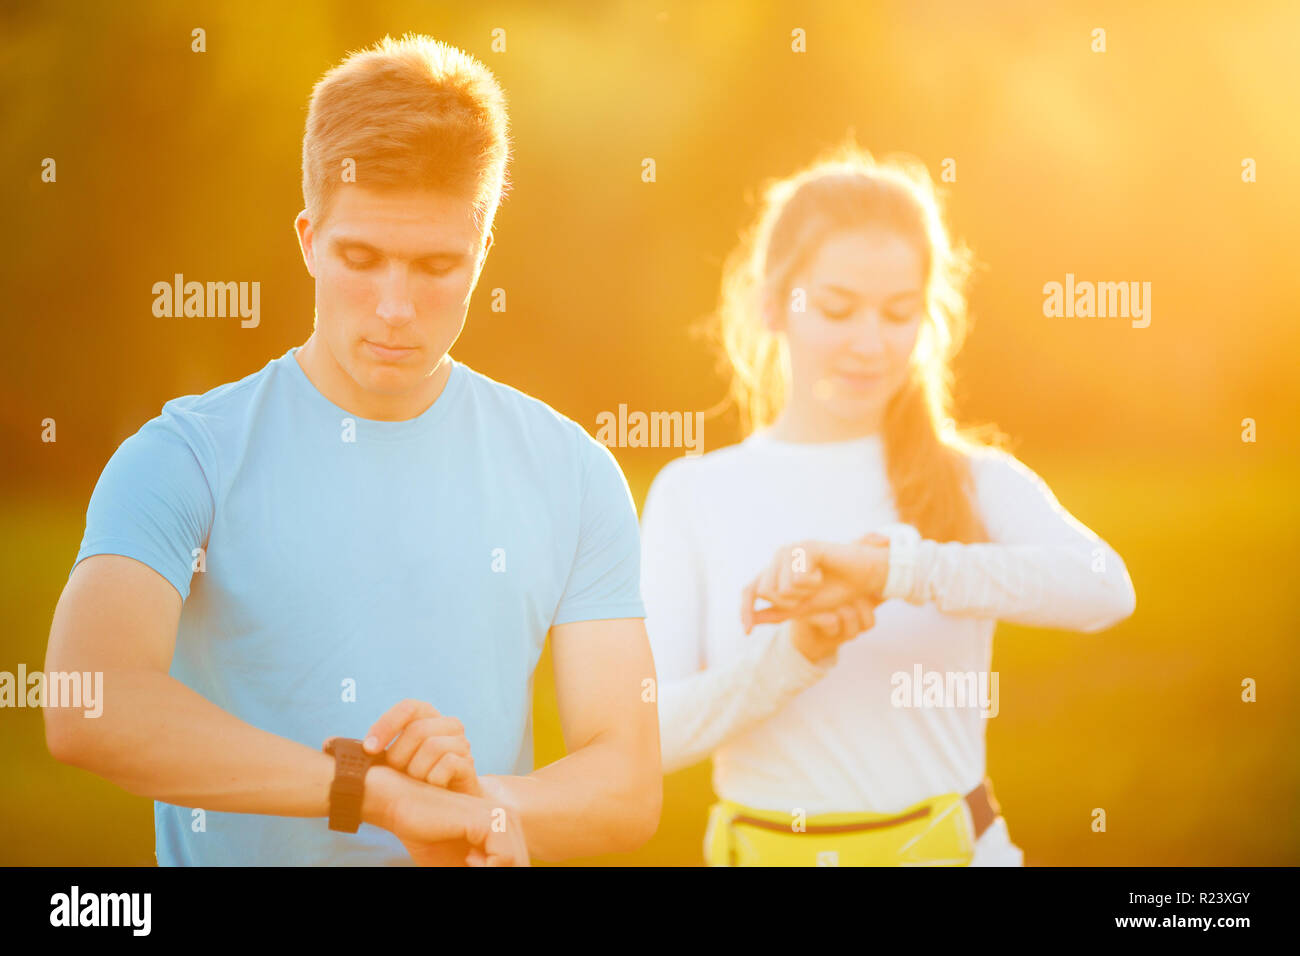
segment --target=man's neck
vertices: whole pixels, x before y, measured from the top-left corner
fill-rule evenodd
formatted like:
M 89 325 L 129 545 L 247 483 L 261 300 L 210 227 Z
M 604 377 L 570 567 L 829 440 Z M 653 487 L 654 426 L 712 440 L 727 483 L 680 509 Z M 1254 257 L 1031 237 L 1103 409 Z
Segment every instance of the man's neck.
M 417 417 L 433 405 L 441 394 L 449 378 L 452 364 L 450 357 L 445 353 L 431 372 L 422 379 L 419 387 L 404 393 L 379 393 L 363 389 L 337 362 L 315 332 L 295 353 L 295 358 L 310 382 L 323 396 L 344 410 L 360 418 L 379 421 L 406 421 Z

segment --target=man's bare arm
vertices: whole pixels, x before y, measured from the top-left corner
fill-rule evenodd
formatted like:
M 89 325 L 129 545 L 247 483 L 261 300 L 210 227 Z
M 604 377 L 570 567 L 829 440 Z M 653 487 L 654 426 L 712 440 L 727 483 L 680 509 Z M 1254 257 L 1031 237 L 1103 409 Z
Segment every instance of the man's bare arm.
M 177 591 L 152 568 L 122 555 L 96 555 L 76 566 L 55 610 L 46 659 L 46 671 L 103 672 L 102 716 L 88 719 L 76 708 L 45 708 L 46 743 L 53 757 L 101 776 L 133 793 L 176 805 L 222 811 L 301 817 L 327 817 L 334 760 L 318 750 L 261 730 L 233 716 L 169 676 L 182 604 Z M 440 815 L 426 812 L 399 814 L 408 832 L 397 834 L 406 842 L 413 828 L 430 839 L 461 838 L 471 798 L 422 784 L 382 766 L 367 773 L 363 820 L 396 832 L 397 805 L 419 801 L 422 810 L 446 804 L 446 834 L 432 821 Z
M 487 800 L 512 808 L 520 817 L 531 854 L 543 861 L 633 850 L 645 843 L 658 827 L 662 801 L 662 783 L 654 666 L 642 618 L 574 622 L 552 629 L 553 660 L 559 709 L 568 755 L 526 776 L 484 776 L 480 779 Z

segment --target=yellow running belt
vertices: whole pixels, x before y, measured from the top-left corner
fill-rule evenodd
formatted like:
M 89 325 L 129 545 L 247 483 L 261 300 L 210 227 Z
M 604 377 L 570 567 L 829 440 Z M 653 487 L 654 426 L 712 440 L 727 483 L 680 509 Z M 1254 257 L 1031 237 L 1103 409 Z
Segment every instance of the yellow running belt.
M 974 826 L 963 796 L 953 793 L 925 800 L 895 814 L 831 813 L 802 818 L 794 812 L 758 810 L 722 799 L 711 807 L 705 841 L 705 862 L 713 866 L 967 866 L 974 857 Z

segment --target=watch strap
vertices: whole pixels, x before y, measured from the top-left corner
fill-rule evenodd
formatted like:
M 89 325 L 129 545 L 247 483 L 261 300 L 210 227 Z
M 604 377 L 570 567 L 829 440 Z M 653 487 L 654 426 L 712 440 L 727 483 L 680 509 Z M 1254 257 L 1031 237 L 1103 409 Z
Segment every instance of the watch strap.
M 342 832 L 356 833 L 361 823 L 365 776 L 370 767 L 384 763 L 384 754 L 371 755 L 365 752 L 362 740 L 351 738 L 333 737 L 324 742 L 324 752 L 333 756 L 335 760 L 335 773 L 331 784 L 329 806 L 329 829 Z

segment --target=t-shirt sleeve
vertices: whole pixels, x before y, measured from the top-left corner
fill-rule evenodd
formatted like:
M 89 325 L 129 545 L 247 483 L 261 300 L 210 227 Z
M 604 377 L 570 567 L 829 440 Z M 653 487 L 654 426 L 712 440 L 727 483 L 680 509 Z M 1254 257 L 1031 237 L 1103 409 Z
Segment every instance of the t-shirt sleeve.
M 190 443 L 170 418 L 161 417 L 151 421 L 120 445 L 101 473 L 88 506 L 85 531 L 73 568 L 86 558 L 100 554 L 124 555 L 150 566 L 172 584 L 184 600 L 188 598 L 195 559 L 195 550 L 205 545 L 213 521 L 214 503 L 209 481 Z
M 587 620 L 645 617 L 640 591 L 640 542 L 635 505 L 626 480 L 613 455 L 607 448 L 584 436 L 583 443 L 587 461 L 581 505 L 579 539 L 570 575 L 552 623 L 558 625 Z

